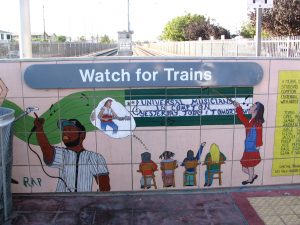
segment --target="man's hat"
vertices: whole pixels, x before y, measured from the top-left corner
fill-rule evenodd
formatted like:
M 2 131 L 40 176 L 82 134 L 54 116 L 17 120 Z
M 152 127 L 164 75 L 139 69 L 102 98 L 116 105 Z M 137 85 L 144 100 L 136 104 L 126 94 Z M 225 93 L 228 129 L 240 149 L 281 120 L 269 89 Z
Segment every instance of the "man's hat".
M 64 130 L 62 129 L 66 126 L 72 126 L 77 128 L 81 130 L 82 131 L 86 131 L 85 127 L 76 119 L 68 119 L 70 120 L 64 119 L 60 119 L 59 121 L 58 119 L 57 125 L 60 130 Z

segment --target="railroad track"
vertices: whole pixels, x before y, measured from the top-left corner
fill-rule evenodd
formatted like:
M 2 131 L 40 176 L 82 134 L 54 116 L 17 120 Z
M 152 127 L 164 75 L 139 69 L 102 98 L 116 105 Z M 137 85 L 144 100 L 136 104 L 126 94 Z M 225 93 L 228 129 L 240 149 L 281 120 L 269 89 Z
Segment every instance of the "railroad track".
M 133 48 L 133 52 L 135 56 L 166 56 L 166 55 L 162 53 L 151 49 L 150 51 L 150 49 L 138 46 L 136 46 Z
M 133 55 L 136 56 L 166 56 L 166 55 L 158 51 L 152 50 L 154 49 L 150 49 L 143 47 L 139 46 L 135 46 L 134 48 L 133 46 Z M 90 55 L 90 57 L 99 57 L 112 56 L 116 56 L 118 53 L 118 48 L 112 48 L 114 49 L 105 50 L 101 52 L 100 52 Z
M 108 56 L 112 56 L 117 55 L 118 51 L 118 49 L 116 48 L 112 48 L 114 49 L 105 50 L 101 52 L 99 52 L 95 54 L 91 55 L 94 57 Z

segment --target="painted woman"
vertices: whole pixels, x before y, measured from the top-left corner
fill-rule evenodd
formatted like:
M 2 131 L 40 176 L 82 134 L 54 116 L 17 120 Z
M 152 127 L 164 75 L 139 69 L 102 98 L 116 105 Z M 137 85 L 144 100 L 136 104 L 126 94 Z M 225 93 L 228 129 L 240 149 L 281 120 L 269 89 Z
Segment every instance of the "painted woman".
M 260 151 L 259 153 L 260 148 L 263 144 L 262 137 L 263 129 L 262 125 L 264 122 L 264 106 L 261 102 L 256 102 L 250 107 L 249 112 L 251 116 L 250 120 L 244 115 L 243 110 L 239 103 L 235 102 L 234 105 L 236 108 L 237 115 L 239 119 L 245 127 L 246 133 L 246 138 L 244 144 L 244 152 L 241 160 L 240 160 L 242 167 L 242 171 L 248 175 L 248 179 L 242 182 L 242 185 L 251 184 L 259 177 L 255 172 L 255 167 L 261 162 Z

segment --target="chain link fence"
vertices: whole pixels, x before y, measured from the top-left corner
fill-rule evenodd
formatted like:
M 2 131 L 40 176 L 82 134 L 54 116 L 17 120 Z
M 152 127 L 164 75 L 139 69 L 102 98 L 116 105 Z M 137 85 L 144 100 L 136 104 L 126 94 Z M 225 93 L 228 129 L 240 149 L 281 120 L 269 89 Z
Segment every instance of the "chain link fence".
M 33 58 L 37 58 L 60 57 L 74 57 L 83 56 L 94 53 L 113 48 L 117 47 L 117 43 L 110 44 L 94 43 L 78 42 L 74 42 L 58 43 L 54 42 L 50 43 L 36 42 L 38 43 L 32 43 L 32 54 Z M 0 43 L 0 59 L 19 58 L 19 44 L 14 42 L 10 42 L 6 43 Z

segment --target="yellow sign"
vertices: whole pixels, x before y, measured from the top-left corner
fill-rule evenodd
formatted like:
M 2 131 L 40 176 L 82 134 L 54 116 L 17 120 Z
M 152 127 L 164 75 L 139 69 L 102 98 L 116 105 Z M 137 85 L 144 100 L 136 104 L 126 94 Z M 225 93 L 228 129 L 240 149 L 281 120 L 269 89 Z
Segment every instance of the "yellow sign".
M 276 126 L 275 130 L 274 151 L 274 157 L 272 167 L 272 176 L 285 176 L 300 175 L 300 100 L 300 71 L 280 71 L 279 74 L 278 93 L 277 98 Z

